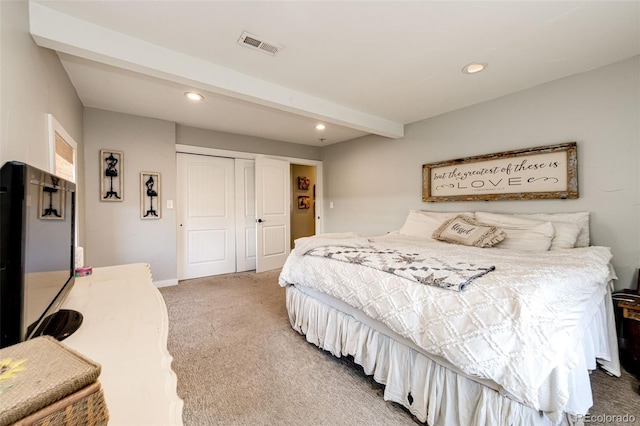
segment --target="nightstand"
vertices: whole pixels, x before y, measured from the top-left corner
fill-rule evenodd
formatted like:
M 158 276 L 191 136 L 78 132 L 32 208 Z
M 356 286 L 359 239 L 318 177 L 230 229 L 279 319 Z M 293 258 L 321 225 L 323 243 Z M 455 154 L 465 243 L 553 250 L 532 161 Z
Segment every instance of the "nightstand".
M 623 300 L 618 302 L 617 305 L 622 311 L 622 318 L 627 335 L 628 347 L 627 347 L 629 358 L 628 360 L 633 373 L 640 376 L 640 300 L 630 301 Z

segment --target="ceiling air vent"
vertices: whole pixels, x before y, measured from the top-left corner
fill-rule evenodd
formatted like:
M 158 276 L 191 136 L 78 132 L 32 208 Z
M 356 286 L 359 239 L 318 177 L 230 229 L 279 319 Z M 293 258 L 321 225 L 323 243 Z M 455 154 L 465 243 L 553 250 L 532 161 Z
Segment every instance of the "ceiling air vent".
M 275 43 L 269 42 L 249 33 L 244 32 L 238 41 L 239 44 L 253 49 L 259 50 L 264 52 L 275 56 L 284 46 L 279 45 Z

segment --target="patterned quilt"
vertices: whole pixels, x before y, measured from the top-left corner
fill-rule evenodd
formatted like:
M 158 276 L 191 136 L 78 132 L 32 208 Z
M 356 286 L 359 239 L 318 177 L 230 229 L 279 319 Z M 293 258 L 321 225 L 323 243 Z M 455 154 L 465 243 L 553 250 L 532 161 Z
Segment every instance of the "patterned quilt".
M 281 271 L 279 285 L 300 285 L 322 292 L 343 301 L 413 342 L 427 353 L 444 358 L 468 376 L 491 380 L 498 385 L 501 393 L 526 405 L 545 412 L 555 422 L 563 415 L 569 399 L 568 373 L 580 361 L 582 354 L 579 350 L 585 329 L 601 305 L 612 272 L 609 266 L 611 251 L 605 247 L 592 247 L 544 252 L 519 252 L 505 249 L 468 247 L 393 234 L 368 239 L 346 234 L 338 238 L 316 237 L 299 240 Z M 303 254 L 316 249 L 318 254 L 335 252 L 335 246 L 368 250 L 372 248 L 391 253 L 409 253 L 425 259 L 436 258 L 448 266 L 461 262 L 486 267 L 495 265 L 495 270 L 477 277 L 464 291 L 447 291 L 409 279 L 358 263 L 339 261 L 330 256 L 309 256 Z
M 345 262 L 357 264 L 377 269 L 420 283 L 457 291 L 461 291 L 474 280 L 494 270 L 496 266 L 478 266 L 472 263 L 457 261 L 453 263 L 442 260 L 436 255 L 426 255 L 422 253 L 403 251 L 396 249 L 377 247 L 360 247 L 326 246 L 315 248 L 305 253 L 307 255 L 324 257 Z

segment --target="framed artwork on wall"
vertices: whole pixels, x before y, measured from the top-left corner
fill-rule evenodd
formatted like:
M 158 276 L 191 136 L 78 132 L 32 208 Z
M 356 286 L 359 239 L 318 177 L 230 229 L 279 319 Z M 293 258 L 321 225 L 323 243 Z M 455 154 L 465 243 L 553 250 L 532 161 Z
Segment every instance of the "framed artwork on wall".
M 52 182 L 47 182 L 43 174 L 40 184 L 38 207 L 38 218 L 44 220 L 65 220 L 65 190 L 59 186 L 59 179 L 53 176 L 50 176 Z
M 309 209 L 310 207 L 310 197 L 308 196 L 298 196 L 298 208 L 301 209 Z
M 423 165 L 423 190 L 422 201 L 428 201 L 520 200 L 541 199 L 565 199 L 578 198 L 577 151 L 577 142 L 566 143 L 464 158 L 427 164 Z
M 160 173 L 154 172 L 141 172 L 140 175 L 141 203 L 141 219 L 147 220 L 152 219 L 161 219 L 160 178 Z
M 298 189 L 301 190 L 308 190 L 310 185 L 310 179 L 307 177 L 299 177 L 297 178 L 298 184 Z
M 119 151 L 109 150 L 100 150 L 100 201 L 123 201 L 124 197 L 123 191 L 124 185 L 123 168 L 123 153 Z

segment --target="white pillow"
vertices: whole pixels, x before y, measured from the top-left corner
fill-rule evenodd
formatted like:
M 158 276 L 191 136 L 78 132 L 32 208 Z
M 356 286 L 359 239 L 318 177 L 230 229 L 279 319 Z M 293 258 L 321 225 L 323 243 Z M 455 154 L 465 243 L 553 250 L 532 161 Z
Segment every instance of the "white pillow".
M 511 215 L 498 214 L 483 212 L 475 212 L 475 219 L 480 223 L 497 227 L 505 231 L 507 237 L 502 241 L 493 247 L 499 248 L 526 251 L 548 251 L 555 233 L 553 226 L 550 222 L 546 222 L 518 217 Z
M 567 222 L 576 224 L 580 230 L 574 247 L 588 247 L 590 243 L 589 216 L 589 212 L 573 212 L 571 213 L 547 213 L 525 214 L 514 214 L 514 216 L 529 218 L 553 222 Z
M 551 223 L 554 228 L 554 237 L 552 241 L 550 251 L 574 248 L 580 232 L 580 228 L 576 224 L 568 222 L 561 222 L 551 221 Z
M 422 211 L 411 209 L 406 220 L 399 233 L 427 239 L 432 239 L 432 236 L 435 230 L 439 228 L 442 223 L 460 214 L 465 214 L 473 217 L 473 213 L 445 212 L 434 212 Z

